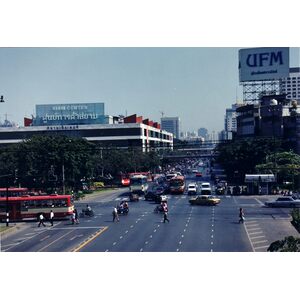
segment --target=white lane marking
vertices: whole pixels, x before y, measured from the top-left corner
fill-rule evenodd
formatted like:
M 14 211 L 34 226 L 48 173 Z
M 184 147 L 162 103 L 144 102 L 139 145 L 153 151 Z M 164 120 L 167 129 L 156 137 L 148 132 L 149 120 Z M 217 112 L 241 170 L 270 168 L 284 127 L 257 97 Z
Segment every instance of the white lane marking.
M 35 233 L 27 233 L 24 235 L 29 236 L 31 236 L 37 234 Z
M 130 228 L 133 228 L 134 226 L 135 225 L 131 225 Z
M 106 248 L 105 252 L 109 252 L 108 248 L 107 250 Z
M 141 247 L 140 252 L 143 252 L 143 248 L 142 249 Z
M 263 241 L 259 241 L 251 242 L 254 244 L 264 243 L 268 243 L 268 241 L 266 240 L 261 240 Z
M 253 199 L 256 200 L 260 205 L 264 206 L 264 203 L 258 199 L 256 198 Z
M 265 245 L 263 246 L 255 247 L 255 249 L 257 249 L 268 248 L 269 246 L 270 245 Z
M 263 232 L 262 231 L 250 232 L 247 231 L 249 235 L 249 236 L 258 234 L 262 234 Z M 246 228 L 246 227 L 245 226 L 245 228 Z
M 212 236 L 211 234 L 211 238 L 214 238 L 213 234 Z
M 116 245 L 117 242 L 115 242 L 114 241 L 113 246 Z
M 40 239 L 41 242 L 45 240 L 51 236 L 49 235 L 45 236 L 44 238 Z
M 259 236 L 255 236 L 251 237 L 252 239 L 265 238 L 267 237 L 265 235 L 261 235 Z
M 248 228 L 248 225 L 247 228 L 249 232 L 250 233 L 254 231 L 261 230 L 260 226 L 256 226 L 254 227 Z
M 155 232 L 158 230 L 154 229 L 154 233 Z
M 177 247 L 176 252 L 179 252 L 179 249 Z
M 122 237 L 124 236 L 120 236 L 120 239 L 124 238 Z
M 152 238 L 153 236 L 151 234 L 149 238 Z
M 148 244 L 148 241 L 145 241 L 145 244 Z
M 182 243 L 182 241 L 179 241 L 180 246 Z
M 8 247 L 17 245 L 20 243 L 10 243 L 12 244 L 8 244 L 2 245 L 2 249 L 3 251 L 4 247 Z
M 82 234 L 78 235 L 76 235 L 73 237 L 69 239 L 71 241 L 75 239 L 76 238 L 82 237 L 84 235 Z
M 121 198 L 119 197 L 114 200 L 117 201 L 121 200 Z
M 30 238 L 25 237 L 27 238 L 21 238 L 15 239 L 12 241 L 19 243 L 24 241 Z
M 184 235 L 181 235 L 182 238 L 184 238 Z
M 125 233 L 126 234 L 130 231 L 126 230 Z

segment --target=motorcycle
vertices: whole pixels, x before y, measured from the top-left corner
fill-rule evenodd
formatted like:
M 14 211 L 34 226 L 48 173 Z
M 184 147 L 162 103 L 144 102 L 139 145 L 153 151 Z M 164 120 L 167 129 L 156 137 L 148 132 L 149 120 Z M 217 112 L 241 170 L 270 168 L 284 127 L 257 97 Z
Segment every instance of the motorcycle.
M 79 216 L 79 217 L 83 218 L 84 217 L 93 217 L 94 215 L 94 214 L 93 210 L 88 210 L 82 209 L 82 211 Z
M 131 199 L 129 200 L 133 202 L 134 201 L 139 201 L 139 195 L 136 193 L 131 193 L 129 198 Z
M 119 207 L 121 206 L 117 207 L 117 211 L 120 216 L 120 214 L 127 215 L 129 212 L 129 208 L 127 207 Z
M 161 205 L 157 205 L 154 209 L 154 213 L 163 213 L 165 211 L 164 206 L 160 204 Z

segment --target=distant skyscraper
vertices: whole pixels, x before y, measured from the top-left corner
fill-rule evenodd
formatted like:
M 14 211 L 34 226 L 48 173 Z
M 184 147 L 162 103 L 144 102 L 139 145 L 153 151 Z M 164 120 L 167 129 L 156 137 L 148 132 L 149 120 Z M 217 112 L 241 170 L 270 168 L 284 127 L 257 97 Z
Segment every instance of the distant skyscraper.
M 173 137 L 179 139 L 180 137 L 179 133 L 180 131 L 180 118 L 178 117 L 165 117 L 161 118 L 161 127 L 162 129 L 167 131 L 171 133 L 173 133 Z
M 198 131 L 198 136 L 200 137 L 204 137 L 202 138 L 207 139 L 208 131 L 206 128 L 199 128 Z

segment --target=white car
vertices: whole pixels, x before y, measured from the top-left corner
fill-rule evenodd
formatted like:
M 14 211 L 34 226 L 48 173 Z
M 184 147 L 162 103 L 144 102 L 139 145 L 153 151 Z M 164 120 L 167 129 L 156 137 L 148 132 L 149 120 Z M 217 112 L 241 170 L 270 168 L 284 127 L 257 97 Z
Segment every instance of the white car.
M 292 207 L 290 208 L 296 207 L 300 207 L 300 199 L 295 199 L 291 197 L 280 197 L 275 200 L 270 200 L 265 202 L 265 206 L 270 207 Z
M 188 195 L 196 195 L 197 193 L 197 185 L 194 183 L 190 183 L 188 186 L 188 187 L 187 191 Z

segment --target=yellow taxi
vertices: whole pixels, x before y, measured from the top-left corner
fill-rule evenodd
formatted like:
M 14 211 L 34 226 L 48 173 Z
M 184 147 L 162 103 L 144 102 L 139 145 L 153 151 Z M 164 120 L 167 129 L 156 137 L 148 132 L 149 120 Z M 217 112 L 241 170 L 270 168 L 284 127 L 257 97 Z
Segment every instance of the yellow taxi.
M 189 200 L 190 204 L 193 205 L 215 205 L 219 204 L 221 200 L 218 197 L 210 195 L 201 195 L 194 197 Z

